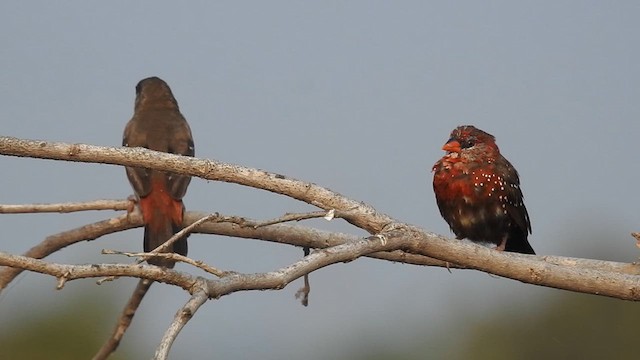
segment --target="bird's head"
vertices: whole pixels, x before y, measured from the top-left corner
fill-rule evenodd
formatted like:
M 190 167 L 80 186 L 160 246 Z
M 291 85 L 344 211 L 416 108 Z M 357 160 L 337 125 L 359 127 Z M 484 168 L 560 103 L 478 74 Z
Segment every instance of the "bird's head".
M 136 94 L 135 109 L 137 110 L 157 108 L 165 108 L 178 110 L 178 105 L 172 93 L 170 88 L 165 81 L 157 77 L 151 77 L 141 80 L 136 86 Z
M 493 153 L 499 153 L 499 150 L 495 142 L 494 136 L 479 129 L 471 125 L 463 125 L 465 126 L 460 126 L 453 130 L 448 141 L 442 148 L 451 155 L 457 154 L 458 155 L 468 152 L 473 152 L 477 151 Z

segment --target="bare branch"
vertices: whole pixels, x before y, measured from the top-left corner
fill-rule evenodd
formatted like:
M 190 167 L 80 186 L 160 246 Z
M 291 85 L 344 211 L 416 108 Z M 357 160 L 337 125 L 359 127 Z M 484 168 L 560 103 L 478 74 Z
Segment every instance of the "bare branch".
M 137 215 L 129 216 L 128 214 L 98 222 L 49 236 L 44 241 L 28 250 L 23 256 L 38 259 L 43 258 L 69 245 L 82 241 L 88 241 L 96 239 L 102 236 L 140 226 L 141 222 L 141 216 Z M 4 289 L 22 270 L 19 268 L 0 268 L 0 289 Z M 132 220 L 137 219 L 137 221 Z
M 206 179 L 230 182 L 262 189 L 292 197 L 327 210 L 348 212 L 347 221 L 371 233 L 386 233 L 394 229 L 401 229 L 405 232 L 401 235 L 394 231 L 395 237 L 405 241 L 402 245 L 383 250 L 388 251 L 401 249 L 449 263 L 482 270 L 491 273 L 535 284 L 629 299 L 634 299 L 638 290 L 636 277 L 630 277 L 623 274 L 637 271 L 636 267 L 624 264 L 575 259 L 574 265 L 552 265 L 553 257 L 528 257 L 516 254 L 505 254 L 459 241 L 448 241 L 437 235 L 395 221 L 389 216 L 376 212 L 373 208 L 311 183 L 296 180 L 277 174 L 219 162 L 155 152 L 144 149 L 109 148 L 78 144 L 74 145 L 0 137 L 0 154 L 89 162 L 96 162 L 143 167 L 201 177 Z M 267 232 L 257 233 L 258 230 L 273 230 L 285 225 L 279 224 L 254 229 L 232 224 L 219 233 L 226 231 L 232 236 L 263 238 Z M 317 237 L 311 237 L 294 243 L 312 248 L 325 247 L 330 245 L 314 243 Z M 595 270 L 594 266 L 615 269 L 615 271 Z M 299 233 L 305 233 L 301 228 L 286 227 Z M 607 277 L 611 275 L 611 282 L 600 286 Z M 276 237 L 271 237 L 271 241 L 284 242 Z M 204 227 L 212 223 L 202 225 L 199 231 L 205 232 Z M 405 256 L 398 252 L 395 256 L 401 259 Z M 586 280 L 577 275 L 576 271 L 584 275 Z M 229 276 L 218 281 L 228 280 Z M 557 260 L 566 261 L 558 256 Z M 425 258 L 413 258 L 420 261 Z
M 382 236 L 373 236 L 368 238 L 361 238 L 355 241 L 323 249 L 315 250 L 311 254 L 288 266 L 271 272 L 254 274 L 231 274 L 220 279 L 207 281 L 209 293 L 211 298 L 217 298 L 238 291 L 257 290 L 282 289 L 292 281 L 321 268 L 334 263 L 352 261 L 361 256 L 374 252 L 394 250 L 402 246 L 402 241 L 389 242 Z
M 361 238 L 355 235 L 326 231 L 313 228 L 291 225 L 278 224 L 262 227 L 255 227 L 261 222 L 238 216 L 227 216 L 221 215 L 218 220 L 201 225 L 196 232 L 201 233 L 260 240 L 303 247 L 316 248 L 324 248 L 341 244 Z M 430 266 L 447 267 L 446 262 L 420 255 L 411 254 L 401 251 L 395 251 L 370 254 L 366 256 L 370 257 L 408 264 Z M 197 212 L 186 212 L 185 217 L 185 223 L 189 223 L 201 217 L 205 213 Z
M 156 351 L 156 358 L 165 359 L 175 338 L 197 309 L 209 298 L 217 298 L 237 291 L 281 289 L 299 277 L 305 277 L 305 287 L 299 291 L 305 304 L 309 295 L 308 274 L 330 264 L 350 261 L 365 256 L 412 264 L 470 268 L 532 284 L 629 300 L 640 300 L 640 265 L 550 256 L 533 256 L 495 251 L 471 243 L 449 239 L 397 221 L 365 204 L 347 198 L 326 188 L 273 173 L 215 161 L 179 156 L 137 148 L 110 148 L 79 144 L 69 144 L 0 137 L 0 154 L 72 161 L 104 163 L 149 168 L 253 187 L 288 196 L 318 207 L 324 211 L 296 214 L 289 213 L 275 219 L 260 222 L 236 216 L 207 215 L 191 212 L 185 214 L 185 229 L 168 241 L 173 241 L 192 231 L 263 240 L 300 246 L 306 250 L 302 259 L 288 266 L 268 273 L 248 274 L 224 272 L 177 254 L 153 254 L 171 246 L 169 242 L 149 253 L 130 255 L 170 257 L 203 268 L 221 278 L 207 280 L 169 269 L 143 265 L 59 265 L 37 260 L 75 242 L 94 239 L 105 234 L 140 226 L 142 221 L 138 211 L 49 237 L 26 253 L 27 257 L 0 253 L 0 265 L 11 267 L 0 269 L 0 290 L 4 287 L 23 269 L 56 276 L 59 289 L 68 281 L 81 278 L 108 276 L 129 276 L 143 279 L 122 314 L 112 336 L 95 357 L 102 358 L 114 352 L 152 280 L 179 286 L 192 293 L 192 297 L 178 313 Z M 133 204 L 103 201 L 83 203 L 13 205 L 0 205 L 0 213 L 57 212 L 112 209 L 117 210 L 131 210 Z M 375 236 L 364 238 L 281 223 L 320 217 L 330 220 L 339 217 Z M 317 249 L 309 254 L 307 249 Z
M 354 235 L 332 232 L 294 225 L 277 224 L 256 229 L 252 227 L 260 222 L 254 220 L 235 216 L 221 216 L 222 219 L 230 222 L 226 223 L 212 222 L 201 225 L 197 232 L 202 233 L 261 240 L 304 247 L 317 248 L 324 248 L 355 241 L 361 237 Z M 530 258 L 539 259 L 545 263 L 568 267 L 590 269 L 632 275 L 640 275 L 640 265 L 633 263 L 624 263 L 609 261 L 547 255 L 540 256 L 530 256 Z M 399 250 L 394 251 L 374 253 L 365 256 L 369 257 L 413 265 L 432 266 L 466 269 L 471 268 L 460 264 L 451 263 L 447 266 L 447 262 L 416 253 L 409 253 Z M 189 212 L 185 216 L 185 221 L 190 222 L 202 217 L 205 213 Z M 453 239 L 449 239 L 449 247 L 469 243 Z M 432 233 L 425 232 L 429 236 L 434 236 L 441 239 L 445 238 Z
M 294 264 L 274 272 L 263 274 L 248 274 L 232 273 L 220 279 L 207 280 L 208 290 L 212 297 L 216 298 L 229 293 L 241 290 L 253 290 L 282 289 L 290 282 L 308 273 L 333 263 L 351 261 L 371 252 L 393 250 L 402 244 L 399 240 L 392 244 L 387 241 L 382 241 L 383 237 L 373 237 L 353 242 L 315 251 Z M 54 276 L 68 281 L 84 278 L 91 278 L 107 276 L 126 276 L 143 278 L 178 286 L 188 291 L 193 291 L 197 278 L 190 275 L 170 269 L 154 266 L 137 264 L 133 265 L 113 264 L 71 265 L 52 264 L 37 259 L 0 252 L 0 265 L 14 267 Z
M 111 353 L 115 352 L 124 334 L 130 325 L 139 305 L 153 283 L 153 281 L 145 279 L 141 279 L 135 289 L 127 304 L 124 308 L 117 322 L 112 334 L 102 346 L 92 360 L 103 360 L 108 358 Z
M 209 293 L 216 298 L 236 291 L 249 290 L 280 289 L 293 280 L 329 264 L 345 261 L 350 261 L 373 252 L 403 249 L 429 256 L 437 256 L 453 263 L 464 262 L 467 266 L 497 275 L 508 277 L 528 283 L 580 292 L 596 294 L 630 300 L 640 300 L 640 277 L 613 272 L 556 265 L 540 261 L 540 257 L 496 251 L 473 244 L 451 240 L 410 227 L 405 227 L 380 236 L 347 243 L 316 251 L 295 264 L 275 272 L 260 274 L 232 274 L 217 280 L 209 280 Z M 150 279 L 180 286 L 185 289 L 191 289 L 194 281 L 193 277 L 172 270 L 140 265 L 79 265 L 75 266 L 48 264 L 42 261 L 8 254 L 0 253 L 0 265 L 15 267 L 48 274 L 67 280 L 108 275 L 117 276 L 132 276 Z M 381 241 L 370 241 L 377 238 Z
M 115 351 L 119 344 L 121 339 L 128 328 L 137 309 L 153 282 L 150 280 L 142 279 L 137 286 L 128 303 L 125 307 L 111 336 L 101 348 L 93 359 L 106 359 L 111 353 Z M 162 245 L 153 250 L 149 253 L 142 253 L 137 255 L 144 258 L 155 257 L 168 257 L 175 258 L 180 257 L 180 260 L 194 265 L 208 272 L 219 276 L 224 273 L 199 261 L 195 261 L 185 256 L 173 253 L 158 253 L 165 250 L 174 242 L 188 234 L 199 225 L 213 218 L 215 215 L 208 215 L 194 222 L 180 231 Z M 130 256 L 136 256 L 129 253 L 120 253 Z M 103 250 L 103 253 L 111 253 L 109 252 Z M 177 336 L 179 330 L 174 333 Z
M 324 218 L 329 221 L 335 218 L 345 218 L 348 216 L 348 212 L 338 211 L 332 209 L 328 211 L 321 211 L 305 213 L 287 213 L 282 216 L 281 217 L 265 221 L 257 222 L 250 226 L 256 228 L 282 223 L 294 221 L 300 221 L 309 219 L 320 218 Z M 247 222 L 244 223 L 249 226 Z
M 214 275 L 218 277 L 222 277 L 234 272 L 220 270 L 214 267 L 208 265 L 200 260 L 195 260 L 185 256 L 175 253 L 147 253 L 143 252 L 139 253 L 135 253 L 118 251 L 113 250 L 103 249 L 102 252 L 104 254 L 115 255 L 122 255 L 130 257 L 140 257 L 144 259 L 136 263 L 143 263 L 147 258 L 156 257 L 160 257 L 165 259 L 169 259 L 178 262 L 183 262 L 189 264 L 193 266 L 201 269 L 206 272 Z
M 179 333 L 186 324 L 193 316 L 202 304 L 203 304 L 207 301 L 209 296 L 206 291 L 206 285 L 203 281 L 197 288 L 188 302 L 177 312 L 173 321 L 165 333 L 156 351 L 154 358 L 155 359 L 163 360 L 168 358 L 169 351 L 172 345 Z
M 209 180 L 229 182 L 261 189 L 287 196 L 324 209 L 348 212 L 349 216 L 345 218 L 348 222 L 373 234 L 380 232 L 387 225 L 395 221 L 387 215 L 379 213 L 366 204 L 349 199 L 337 193 L 309 182 L 304 182 L 278 174 L 221 162 L 176 155 L 139 148 L 118 148 L 89 145 L 19 139 L 11 137 L 0 137 L 0 154 L 80 162 L 89 162 L 142 167 L 194 176 Z
M 330 232 L 293 225 L 276 224 L 255 229 L 251 226 L 257 221 L 235 216 L 227 216 L 219 215 L 222 220 L 233 220 L 234 222 L 208 222 L 199 226 L 196 232 L 261 240 L 312 248 L 324 248 L 357 240 L 358 236 Z M 101 236 L 119 231 L 141 226 L 143 222 L 139 213 L 135 212 L 128 215 L 123 215 L 113 218 L 47 237 L 43 242 L 26 252 L 24 256 L 36 258 L 43 258 L 60 249 L 79 241 L 92 240 Z M 551 256 L 539 256 L 533 258 L 538 258 L 549 264 L 553 264 L 564 267 L 583 268 L 634 275 L 640 275 L 640 265 L 597 260 Z M 383 252 L 370 254 L 366 256 L 390 261 L 417 265 L 446 267 L 446 263 L 420 254 L 409 254 L 403 251 L 397 250 L 392 252 Z M 0 268 L 0 289 L 5 288 L 23 269 L 17 268 Z M 186 212 L 185 217 L 185 224 L 190 224 L 208 215 L 204 213 L 194 212 Z M 456 246 L 465 243 L 457 240 L 451 240 L 447 246 L 453 246 L 454 252 Z M 451 268 L 467 268 L 467 266 L 451 264 Z M 242 222 L 243 226 L 233 223 Z M 484 258 L 486 262 L 492 260 Z M 433 236 L 437 235 L 430 233 L 426 233 Z
M 124 264 L 103 264 L 81 265 L 72 265 L 54 264 L 33 258 L 0 252 L 0 265 L 51 275 L 57 278 L 65 281 L 69 281 L 77 279 L 102 277 L 107 276 L 119 276 L 134 277 L 152 280 L 177 286 L 189 291 L 197 279 L 190 275 L 170 269 L 150 265 L 134 264 L 130 265 Z
M 415 227 L 399 228 L 387 234 L 389 241 L 402 241 L 402 248 L 413 253 L 419 253 L 426 256 L 433 256 L 454 263 L 462 263 L 469 267 L 493 274 L 532 284 L 579 292 L 606 296 L 628 300 L 640 300 L 640 277 L 617 272 L 551 264 L 544 261 L 544 257 L 497 251 L 473 244 L 459 241 L 455 242 L 435 234 L 425 232 Z M 627 263 L 625 267 L 632 267 L 635 272 L 640 271 L 640 265 Z
M 0 214 L 40 213 L 46 213 L 50 212 L 61 213 L 66 213 L 93 210 L 126 210 L 132 206 L 129 200 L 95 200 L 94 201 L 80 202 L 55 203 L 47 204 L 17 204 L 13 205 L 9 204 L 4 205 L 0 204 Z
M 149 254 L 156 254 L 164 252 L 168 250 L 174 243 L 180 239 L 185 237 L 193 231 L 197 227 L 202 224 L 216 218 L 220 216 L 217 214 L 209 214 L 195 221 L 182 229 L 165 242 L 148 253 Z M 145 256 L 148 257 L 155 257 L 153 256 Z M 138 263 L 143 261 L 143 260 Z
M 305 227 L 277 224 L 256 229 L 252 228 L 257 221 L 236 216 L 228 216 L 220 215 L 216 222 L 206 222 L 197 227 L 197 232 L 252 239 L 256 239 L 304 247 L 321 248 L 332 246 L 359 239 L 357 236 L 330 232 Z M 41 243 L 35 246 L 22 255 L 24 256 L 41 259 L 65 247 L 81 241 L 90 241 L 105 235 L 141 226 L 142 222 L 142 217 L 138 211 L 134 212 L 49 236 Z M 370 255 L 373 257 L 398 262 L 421 265 L 445 266 L 444 262 L 419 255 L 413 255 L 398 251 L 392 253 L 382 253 Z M 0 289 L 3 289 L 23 270 L 19 268 L 0 267 Z M 191 224 L 209 215 L 199 212 L 185 212 L 185 225 Z

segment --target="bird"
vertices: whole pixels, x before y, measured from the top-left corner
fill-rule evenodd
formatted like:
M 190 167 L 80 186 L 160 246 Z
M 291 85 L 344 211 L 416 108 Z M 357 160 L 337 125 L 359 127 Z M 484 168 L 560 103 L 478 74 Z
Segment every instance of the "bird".
M 123 137 L 123 147 L 143 147 L 151 150 L 192 157 L 196 154 L 191 130 L 185 118 L 181 113 L 177 102 L 166 82 L 156 76 L 140 80 L 136 86 L 136 95 L 133 116 L 126 125 Z M 161 171 L 136 167 L 126 167 L 126 175 L 134 191 L 144 221 L 144 251 L 149 252 L 161 245 L 183 228 L 183 219 L 185 208 L 182 200 L 192 177 Z M 186 256 L 188 250 L 186 237 L 175 242 L 167 251 Z M 158 258 L 149 258 L 147 263 L 173 269 L 175 264 L 173 260 Z
M 528 240 L 528 236 L 531 232 L 531 222 L 524 202 L 518 173 L 511 163 L 501 154 L 494 136 L 471 125 L 464 125 L 456 128 L 452 131 L 449 139 L 442 148 L 447 153 L 433 165 L 433 187 L 439 211 L 458 239 L 467 239 L 473 242 L 495 244 L 497 250 L 529 254 L 536 254 Z

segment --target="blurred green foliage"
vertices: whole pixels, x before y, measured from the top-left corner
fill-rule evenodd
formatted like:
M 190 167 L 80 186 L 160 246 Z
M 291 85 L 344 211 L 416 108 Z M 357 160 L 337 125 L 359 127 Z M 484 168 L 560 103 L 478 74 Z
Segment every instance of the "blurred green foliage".
M 116 320 L 116 311 L 110 306 L 105 304 L 105 299 L 101 299 L 91 296 L 82 296 L 67 304 L 63 307 L 57 307 L 50 309 L 40 307 L 28 316 L 8 323 L 2 322 L 2 330 L 0 337 L 0 359 L 27 359 L 31 360 L 46 359 L 90 359 L 95 354 L 109 334 L 105 329 L 110 329 Z M 133 357 L 121 346 L 110 359 L 129 359 Z
M 475 324 L 473 334 L 460 349 L 458 358 L 465 359 L 591 359 L 639 359 L 637 327 L 640 316 L 640 305 L 636 303 L 589 295 L 567 294 L 558 298 L 541 312 L 536 314 L 529 314 L 525 317 L 496 315 L 495 320 Z
M 473 320 L 465 327 L 470 331 L 461 335 L 445 324 L 438 336 L 424 339 L 424 341 L 402 350 L 388 351 L 381 349 L 370 348 L 347 359 L 388 360 L 448 359 L 475 359 L 480 360 L 523 359 L 639 359 L 637 327 L 640 316 L 640 304 L 614 299 L 582 294 L 564 293 L 549 300 L 548 305 L 535 312 L 519 312 L 511 307 L 509 312 L 488 314 L 481 320 Z M 451 319 L 458 322 L 462 319 Z

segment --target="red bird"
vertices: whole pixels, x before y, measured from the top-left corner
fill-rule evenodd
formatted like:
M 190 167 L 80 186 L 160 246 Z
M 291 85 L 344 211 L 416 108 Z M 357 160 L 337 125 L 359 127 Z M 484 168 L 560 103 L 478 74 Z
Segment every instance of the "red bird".
M 434 176 L 433 187 L 440 212 L 458 239 L 468 239 L 474 242 L 494 243 L 499 250 L 531 254 L 536 254 L 527 239 L 531 229 L 530 220 L 523 199 L 518 173 L 508 160 L 502 156 L 493 136 L 473 126 L 458 126 L 452 132 L 450 138 L 443 148 L 447 153 L 433 167 Z
M 194 144 L 190 128 L 186 120 L 180 112 L 177 102 L 167 84 L 156 76 L 139 81 L 136 87 L 136 97 L 133 116 L 126 126 L 123 138 L 123 146 L 132 147 L 143 147 L 152 150 L 187 156 L 194 156 Z M 182 199 L 192 178 L 186 176 L 142 168 L 126 167 L 126 174 L 138 199 L 144 222 L 144 251 L 149 252 L 161 245 L 182 229 L 184 209 Z M 169 251 L 187 256 L 187 242 L 184 238 L 174 243 Z M 156 258 L 147 260 L 151 264 L 172 268 L 175 263 L 169 260 Z

